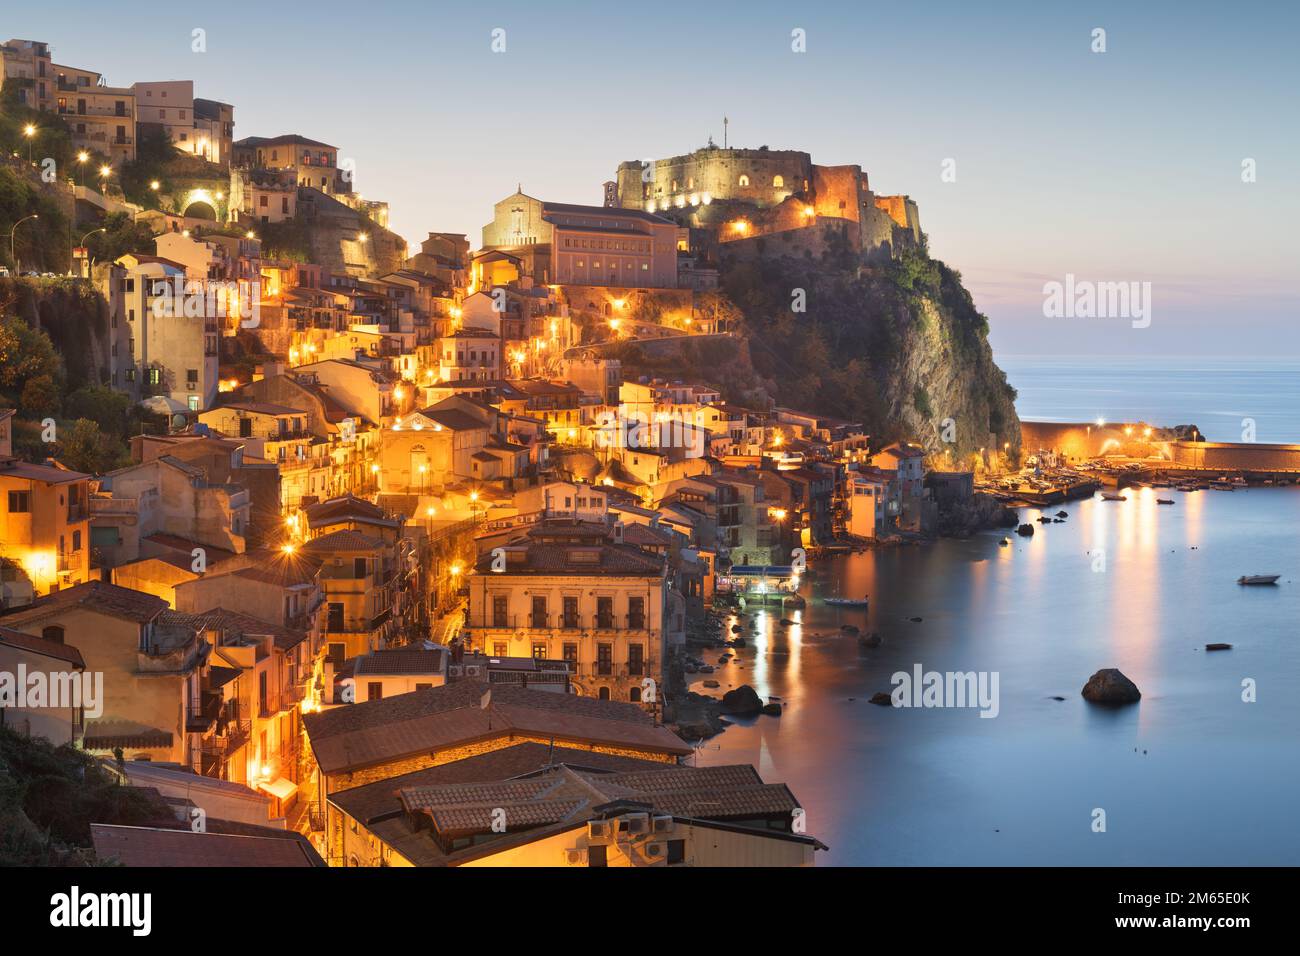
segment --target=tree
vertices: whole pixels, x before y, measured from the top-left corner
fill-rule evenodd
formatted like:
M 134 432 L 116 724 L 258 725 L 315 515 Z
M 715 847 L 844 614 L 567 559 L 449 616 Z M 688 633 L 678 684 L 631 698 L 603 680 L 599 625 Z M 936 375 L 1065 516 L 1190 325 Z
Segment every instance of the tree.
M 130 399 L 124 394 L 100 385 L 88 385 L 74 391 L 65 399 L 64 408 L 66 416 L 73 419 L 90 419 L 107 435 L 119 439 L 127 434 Z
M 30 377 L 24 384 L 19 402 L 19 411 L 27 417 L 39 419 L 57 414 L 59 410 L 60 400 L 59 390 L 52 377 L 46 374 Z
M 87 241 L 87 248 L 96 262 L 111 262 L 126 254 L 152 254 L 155 249 L 154 235 L 151 228 L 144 222 L 133 221 L 126 213 L 112 213 L 103 220 L 102 227 L 105 231 L 91 235 Z
M 60 376 L 60 360 L 49 337 L 43 331 L 31 328 L 24 320 L 16 316 L 8 316 L 0 320 L 0 388 L 18 392 L 29 379 L 44 376 L 53 380 Z
M 92 420 L 82 418 L 75 421 L 60 444 L 59 460 L 65 465 L 75 471 L 93 474 L 98 474 L 112 467 L 116 452 L 101 433 L 98 425 Z

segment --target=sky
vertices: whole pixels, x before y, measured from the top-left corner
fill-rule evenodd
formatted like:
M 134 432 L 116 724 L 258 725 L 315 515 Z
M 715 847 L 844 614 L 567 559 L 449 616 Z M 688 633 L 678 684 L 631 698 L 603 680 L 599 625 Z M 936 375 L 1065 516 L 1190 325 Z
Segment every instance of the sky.
M 476 246 L 494 204 L 516 188 L 551 201 L 598 204 L 620 161 L 677 155 L 721 139 L 726 115 L 733 146 L 802 149 L 820 164 L 860 163 L 878 194 L 906 193 L 916 200 L 932 254 L 959 271 L 990 324 L 995 354 L 1300 356 L 1300 185 L 1299 58 L 1294 51 L 1300 3 L 1000 3 L 738 2 L 625 4 L 576 2 L 467 4 L 392 0 L 299 4 L 64 0 L 57 5 L 12 5 L 3 15 L 0 34 L 51 43 L 56 63 L 101 71 L 109 84 L 193 78 L 197 95 L 235 104 L 236 138 L 294 132 L 330 143 L 356 162 L 356 190 L 391 203 L 393 228 L 414 245 L 430 231 L 465 232 Z M 1150 283 L 1145 317 L 1045 316 L 1045 283 Z M 206 31 L 206 52 L 192 50 L 195 29 Z M 806 36 L 805 52 L 792 50 L 795 29 Z M 504 30 L 504 52 L 492 51 L 495 30 Z M 1253 161 L 1254 182 L 1243 182 L 1243 162 Z M 1095 52 L 1097 29 L 1105 30 L 1105 52 Z

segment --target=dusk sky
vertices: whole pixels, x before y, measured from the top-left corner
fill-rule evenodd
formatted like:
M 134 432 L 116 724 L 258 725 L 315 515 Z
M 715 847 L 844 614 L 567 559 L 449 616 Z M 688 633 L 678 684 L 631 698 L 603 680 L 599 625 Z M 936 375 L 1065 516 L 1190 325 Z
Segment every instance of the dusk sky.
M 50 42 L 56 63 L 102 71 L 111 85 L 192 77 L 198 95 L 235 104 L 236 138 L 294 132 L 329 142 L 356 162 L 358 192 L 391 202 L 393 228 L 414 244 L 430 230 L 465 232 L 476 247 L 492 205 L 516 187 L 553 201 L 597 204 L 619 161 L 684 153 L 722 137 L 725 114 L 732 146 L 806 149 L 821 164 L 861 163 L 877 193 L 907 193 L 917 201 L 933 254 L 959 270 L 991 324 L 995 354 L 1186 354 L 1284 357 L 1300 354 L 1300 272 L 1295 223 L 1300 220 L 1300 139 L 1295 100 L 1300 71 L 1293 46 L 1300 15 L 1292 3 L 1238 5 L 1193 3 L 1050 5 L 1037 4 L 683 3 L 620 6 L 601 3 L 467 5 L 391 0 L 300 5 L 118 2 L 109 18 L 101 4 L 70 0 L 54 6 L 9 6 L 0 34 Z M 1152 283 L 1152 324 L 1141 330 L 1124 320 L 1043 318 L 1043 284 L 1069 274 L 1085 280 Z M 194 28 L 207 30 L 207 53 L 190 51 Z M 790 51 L 794 28 L 807 31 L 807 53 Z M 1107 53 L 1091 52 L 1092 30 L 1105 28 Z M 506 30 L 506 53 L 490 51 L 492 29 Z M 1257 163 L 1257 182 L 1242 183 L 1242 160 Z M 956 182 L 941 182 L 942 162 L 955 159 Z

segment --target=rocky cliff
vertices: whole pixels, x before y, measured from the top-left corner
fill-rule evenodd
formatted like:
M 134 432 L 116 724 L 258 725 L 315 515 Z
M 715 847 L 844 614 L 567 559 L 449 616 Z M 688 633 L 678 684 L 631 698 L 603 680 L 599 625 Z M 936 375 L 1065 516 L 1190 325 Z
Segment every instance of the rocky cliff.
M 759 387 L 778 403 L 864 423 L 876 447 L 903 438 L 923 445 L 941 465 L 944 455 L 952 466 L 966 464 L 983 449 L 1019 451 L 1019 423 L 1014 406 L 1015 393 L 994 361 L 987 339 L 988 320 L 977 311 L 958 274 L 919 248 L 905 249 L 890 263 L 866 265 L 845 245 L 817 257 L 766 257 L 760 262 L 722 263 L 722 286 L 741 313 L 754 377 L 750 392 Z

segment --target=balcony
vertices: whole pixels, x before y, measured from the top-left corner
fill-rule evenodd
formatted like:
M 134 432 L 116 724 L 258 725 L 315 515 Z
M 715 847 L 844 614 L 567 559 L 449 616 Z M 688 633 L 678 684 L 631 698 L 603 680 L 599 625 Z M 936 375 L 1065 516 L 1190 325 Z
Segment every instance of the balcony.
M 251 735 L 251 720 L 232 720 L 226 723 L 224 731 L 214 736 L 202 739 L 201 749 L 203 753 L 227 757 L 238 751 L 243 745 L 247 743 Z

